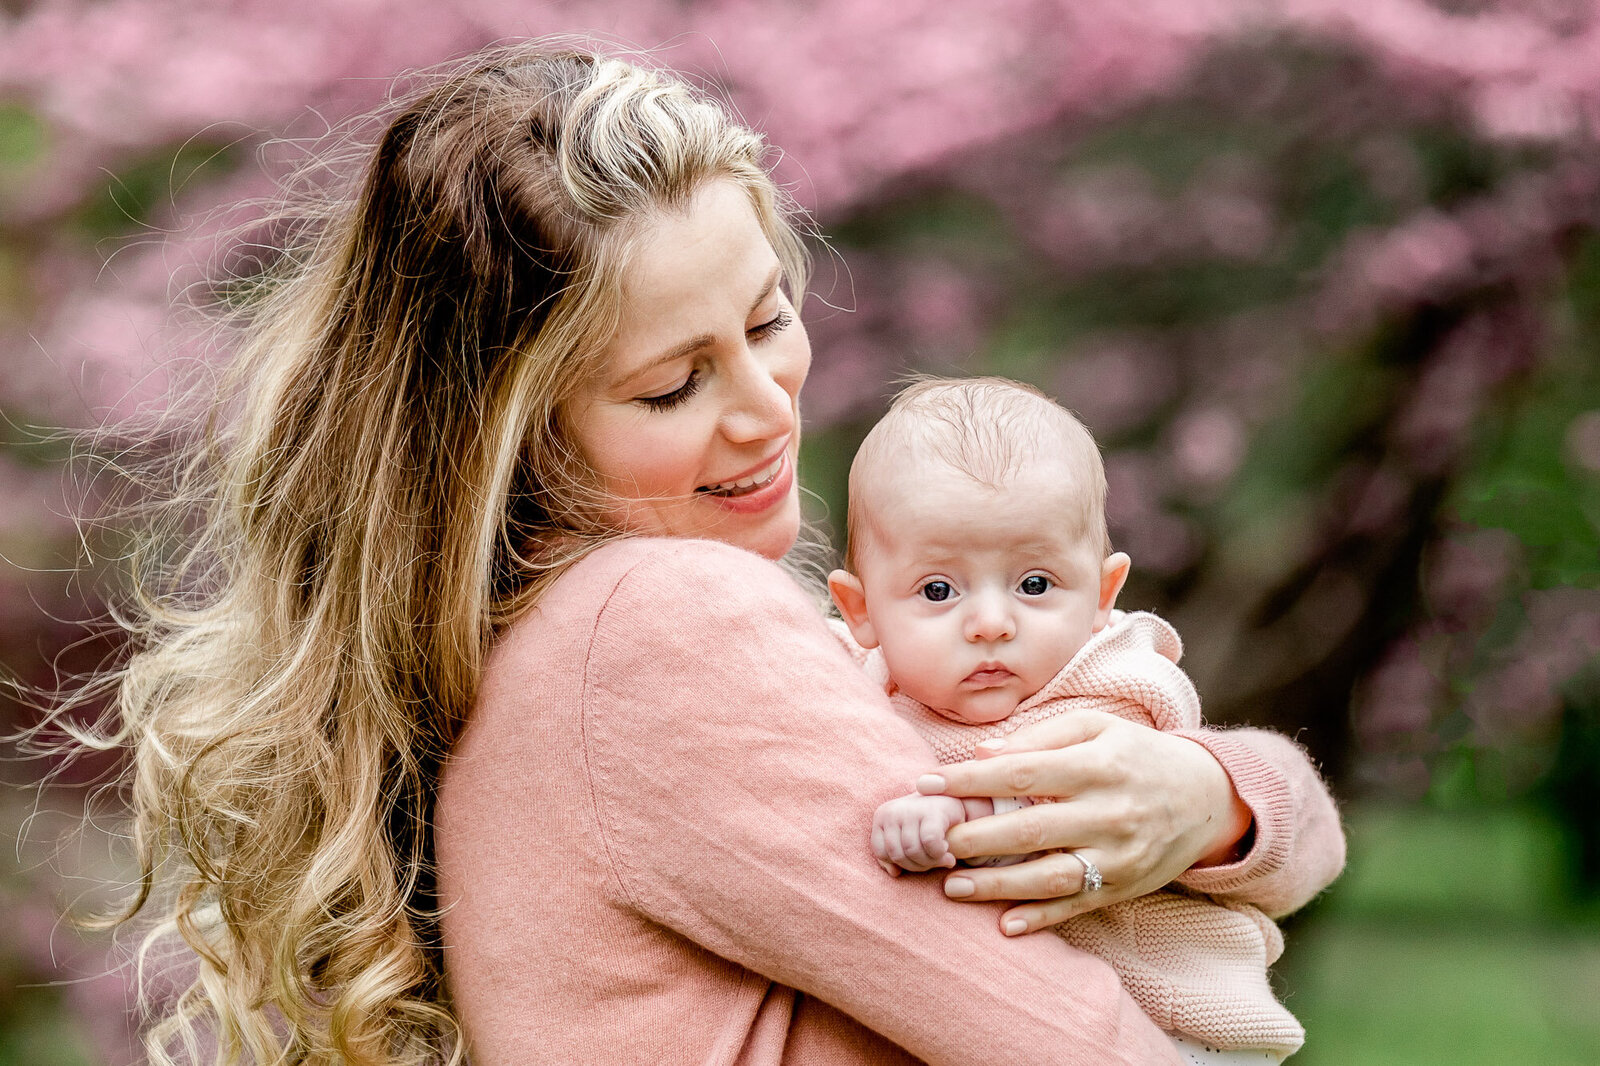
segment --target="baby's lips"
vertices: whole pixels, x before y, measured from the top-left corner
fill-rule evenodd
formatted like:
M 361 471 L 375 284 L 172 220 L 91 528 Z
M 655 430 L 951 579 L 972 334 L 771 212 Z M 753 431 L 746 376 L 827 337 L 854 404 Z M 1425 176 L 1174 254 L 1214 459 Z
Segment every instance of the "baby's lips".
M 963 678 L 962 684 L 983 687 L 996 687 L 1005 683 L 1016 676 L 1014 672 L 999 664 L 984 663 Z

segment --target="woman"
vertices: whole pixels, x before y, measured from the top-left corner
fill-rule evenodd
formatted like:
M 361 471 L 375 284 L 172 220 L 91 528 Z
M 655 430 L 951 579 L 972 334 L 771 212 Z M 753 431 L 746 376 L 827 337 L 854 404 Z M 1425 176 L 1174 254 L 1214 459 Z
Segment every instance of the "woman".
M 811 354 L 798 313 L 805 262 L 755 136 L 672 78 L 575 49 L 529 46 L 478 59 L 401 110 L 387 128 L 350 203 L 330 216 L 247 314 L 236 417 L 199 466 L 205 511 L 196 599 L 159 601 L 119 695 L 136 754 L 135 804 L 146 888 L 173 883 L 165 924 L 198 954 L 199 975 L 152 1039 L 173 1054 L 200 1032 L 250 1061 L 421 1063 L 471 1046 L 474 1061 L 969 1061 L 1178 1061 L 1103 965 L 1049 937 L 1002 938 L 991 908 L 954 906 L 944 898 L 1037 900 L 1012 911 L 1034 929 L 1091 905 L 1151 890 L 1180 874 L 1203 890 L 1302 902 L 1338 868 L 1336 815 L 1302 752 L 1271 734 L 1200 734 L 1188 740 L 1096 719 L 1082 735 L 1018 735 L 1005 758 L 946 771 L 949 790 L 1074 797 L 952 837 L 959 854 L 1075 847 L 1104 871 L 1105 887 L 1082 894 L 1083 864 L 1069 855 L 937 881 L 882 876 L 864 843 L 871 810 L 935 762 L 832 641 L 809 599 L 772 564 L 796 539 L 797 400 Z

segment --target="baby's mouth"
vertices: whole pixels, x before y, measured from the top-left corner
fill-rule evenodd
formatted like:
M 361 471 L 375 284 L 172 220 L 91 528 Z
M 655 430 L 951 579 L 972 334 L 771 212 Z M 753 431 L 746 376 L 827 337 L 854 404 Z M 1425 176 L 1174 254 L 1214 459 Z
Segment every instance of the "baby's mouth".
M 786 455 L 781 454 L 765 467 L 745 477 L 734 481 L 699 487 L 695 491 L 699 493 L 724 497 L 737 497 L 757 491 L 769 485 L 780 474 Z
M 963 679 L 962 684 L 969 687 L 980 688 L 998 687 L 1017 675 L 1001 664 L 993 663 L 983 663 Z

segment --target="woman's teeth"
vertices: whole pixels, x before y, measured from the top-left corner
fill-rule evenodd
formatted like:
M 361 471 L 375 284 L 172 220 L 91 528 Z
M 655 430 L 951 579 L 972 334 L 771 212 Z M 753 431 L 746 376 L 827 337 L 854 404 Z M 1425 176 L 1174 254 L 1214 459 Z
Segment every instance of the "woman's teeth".
M 766 486 L 778 475 L 783 463 L 783 457 L 781 455 L 767 467 L 737 481 L 720 483 L 702 488 L 698 491 L 713 494 L 735 496 L 744 494 Z

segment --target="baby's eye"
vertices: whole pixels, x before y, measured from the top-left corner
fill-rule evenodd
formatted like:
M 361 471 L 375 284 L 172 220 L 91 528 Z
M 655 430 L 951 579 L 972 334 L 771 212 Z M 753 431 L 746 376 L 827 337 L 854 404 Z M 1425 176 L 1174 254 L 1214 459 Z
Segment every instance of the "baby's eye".
M 1050 589 L 1051 583 L 1048 578 L 1040 575 L 1030 575 L 1022 580 L 1019 586 L 1020 591 L 1025 595 L 1032 596 L 1042 595 Z
M 924 598 L 933 602 L 941 602 L 947 600 L 952 591 L 951 587 L 947 582 L 936 580 L 927 583 L 921 587 L 920 591 Z

